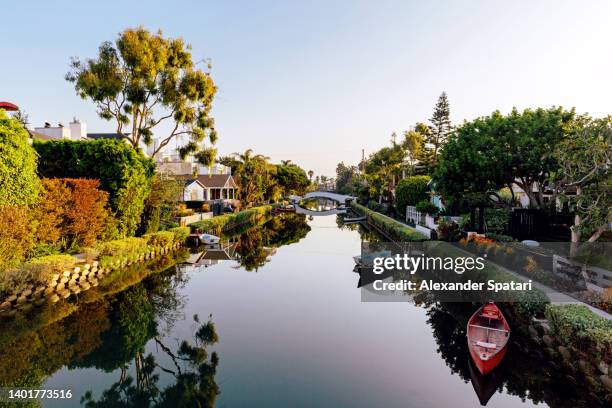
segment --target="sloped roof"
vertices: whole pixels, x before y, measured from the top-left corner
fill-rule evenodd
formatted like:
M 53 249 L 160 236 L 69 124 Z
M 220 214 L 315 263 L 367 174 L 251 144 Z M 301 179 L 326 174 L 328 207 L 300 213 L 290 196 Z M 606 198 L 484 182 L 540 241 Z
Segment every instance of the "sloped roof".
M 202 185 L 208 188 L 236 188 L 236 184 L 232 176 L 227 174 L 222 175 L 201 175 L 197 177 L 197 181 Z

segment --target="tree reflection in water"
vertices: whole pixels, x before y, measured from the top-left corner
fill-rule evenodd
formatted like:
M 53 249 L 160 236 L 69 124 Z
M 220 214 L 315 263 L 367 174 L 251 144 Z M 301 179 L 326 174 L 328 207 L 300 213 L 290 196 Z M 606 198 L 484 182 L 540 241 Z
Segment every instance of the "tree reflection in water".
M 157 336 L 153 337 L 160 350 L 168 356 L 174 365 L 170 367 L 163 367 L 152 353 L 145 356 L 142 348 L 136 351 L 134 358 L 134 366 L 136 373 L 136 379 L 126 373 L 128 366 L 126 362 L 122 365 L 120 378 L 108 389 L 103 392 L 99 400 L 94 399 L 92 392 L 87 392 L 82 398 L 80 402 L 89 408 L 104 407 L 213 407 L 217 396 L 220 391 L 215 381 L 219 358 L 216 352 L 211 352 L 210 357 L 206 349 L 219 341 L 211 315 L 206 323 L 201 323 L 197 315 L 193 318 L 197 326 L 194 335 L 193 342 L 183 340 L 175 353 Z M 175 382 L 163 388 L 158 385 L 159 377 L 158 370 L 174 376 Z
M 263 225 L 251 228 L 232 238 L 237 240 L 236 252 L 239 265 L 247 271 L 256 271 L 263 266 L 278 247 L 292 244 L 297 242 L 306 236 L 311 229 L 307 222 L 304 215 L 287 213 L 272 218 Z

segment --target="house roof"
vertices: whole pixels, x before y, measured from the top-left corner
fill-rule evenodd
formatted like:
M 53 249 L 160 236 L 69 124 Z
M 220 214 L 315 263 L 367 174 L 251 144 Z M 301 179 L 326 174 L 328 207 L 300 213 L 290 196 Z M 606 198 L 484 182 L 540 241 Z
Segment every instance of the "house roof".
M 50 140 L 53 139 L 49 136 L 32 130 L 28 130 L 28 131 L 33 139 L 42 140 Z
M 198 176 L 196 180 L 203 186 L 209 188 L 236 188 L 236 183 L 231 175 L 226 174 L 224 175 L 202 175 Z
M 192 176 L 183 175 L 179 175 L 175 176 L 175 179 L 183 181 L 185 186 L 187 186 L 196 182 L 200 185 L 205 188 L 237 188 L 235 181 L 231 175 L 227 174 L 220 175 L 200 175 L 196 177 Z

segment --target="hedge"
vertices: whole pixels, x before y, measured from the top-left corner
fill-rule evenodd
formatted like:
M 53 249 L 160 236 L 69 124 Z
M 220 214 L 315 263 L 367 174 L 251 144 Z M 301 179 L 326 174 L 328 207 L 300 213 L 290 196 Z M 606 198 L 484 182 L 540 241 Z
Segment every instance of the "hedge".
M 98 139 L 100 140 L 74 141 L 68 140 L 34 141 L 33 146 L 39 154 L 38 172 L 40 176 L 51 178 L 86 178 L 100 180 L 100 187 L 109 193 L 109 200 L 114 216 L 118 222 L 118 228 L 120 236 L 129 236 L 134 234 L 140 222 L 144 207 L 144 202 L 149 194 L 155 166 L 153 160 L 147 158 L 140 152 L 127 144 L 122 140 Z
M 394 238 L 400 241 L 405 242 L 426 241 L 427 237 L 414 229 L 395 220 L 389 217 L 369 209 L 357 203 L 353 202 L 350 204 L 356 211 L 366 216 L 371 223 L 377 227 L 383 230 Z
M 205 232 L 214 233 L 218 235 L 225 231 L 228 231 L 239 226 L 247 224 L 254 224 L 271 212 L 273 206 L 267 205 L 252 208 L 235 213 L 226 214 L 208 219 L 199 221 L 189 224 L 192 232 Z
M 612 361 L 612 321 L 597 315 L 584 305 L 566 304 L 568 305 L 547 305 L 545 314 L 549 322 L 552 333 L 563 342 L 571 346 L 577 350 L 581 350 L 586 353 L 597 359 L 601 359 L 609 363 Z

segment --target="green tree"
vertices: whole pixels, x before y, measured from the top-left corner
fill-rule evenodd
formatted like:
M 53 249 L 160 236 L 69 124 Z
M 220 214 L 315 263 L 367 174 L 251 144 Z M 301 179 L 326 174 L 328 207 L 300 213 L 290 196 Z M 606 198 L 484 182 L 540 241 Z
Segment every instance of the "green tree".
M 488 116 L 479 118 L 464 124 L 455 130 L 442 150 L 434 176 L 436 187 L 446 198 L 460 198 L 468 193 L 484 193 L 516 184 L 526 193 L 533 207 L 543 204 L 542 193 L 551 173 L 558 168 L 558 161 L 551 153 L 559 143 L 574 131 L 574 110 L 567 111 L 558 106 L 548 109 L 525 110 L 521 112 L 514 108 L 506 117 L 497 111 Z
M 428 137 L 427 142 L 433 145 L 432 154 L 433 152 L 433 165 L 437 164 L 438 155 L 441 148 L 446 142 L 452 129 L 450 118 L 450 109 L 447 94 L 442 92 L 434 109 L 434 113 L 430 119 L 430 123 L 432 124 L 431 130 L 427 136 Z
M 154 131 L 160 124 L 170 122 L 170 131 L 160 138 L 153 151 L 153 156 L 179 136 L 188 135 L 190 141 L 178 149 L 183 157 L 192 154 L 203 164 L 208 165 L 214 161 L 215 153 L 211 146 L 203 145 L 207 139 L 214 145 L 217 137 L 213 119 L 210 115 L 216 88 L 209 71 L 197 69 L 188 45 L 181 39 L 164 38 L 161 32 L 153 33 L 140 27 L 125 29 L 114 43 L 105 42 L 100 45 L 97 57 L 83 61 L 73 58 L 71 71 L 66 75 L 66 79 L 74 84 L 78 95 L 95 103 L 101 118 L 116 122 L 116 131 L 127 139 L 134 148 L 152 144 Z
M 401 170 L 404 160 L 404 152 L 400 144 L 396 144 L 390 147 L 384 147 L 370 156 L 365 164 L 365 177 L 369 187 L 371 196 L 376 198 L 380 203 L 384 197 L 391 201 L 391 191 L 394 190 L 396 183 L 401 177 Z
M 293 164 L 288 161 L 283 161 L 283 164 L 276 166 L 276 177 L 278 184 L 283 190 L 283 194 L 302 194 L 309 185 L 310 183 L 305 171 L 297 165 Z M 289 162 L 289 164 L 285 164 L 285 162 Z
M 0 207 L 8 205 L 31 205 L 36 203 L 40 189 L 40 181 L 36 173 L 38 156 L 35 150 L 30 146 L 28 133 L 20 122 L 16 119 L 10 117 L 0 108 Z
M 313 170 L 309 170 L 308 173 L 309 179 L 312 183 L 312 179 L 314 175 L 314 171 Z
M 268 162 L 268 157 L 254 153 L 252 149 L 248 149 L 243 153 L 234 153 L 233 155 L 235 160 L 236 170 L 234 174 L 236 182 L 238 186 L 238 196 L 243 203 L 247 205 L 262 201 L 267 197 L 278 195 L 278 190 L 274 188 L 276 171 L 276 166 L 272 165 Z
M 395 203 L 397 212 L 402 216 L 406 214 L 406 206 L 415 206 L 420 202 L 428 199 L 427 190 L 427 186 L 430 180 L 430 176 L 413 176 L 400 180 L 396 189 L 396 201 Z
M 355 166 L 351 166 L 345 165 L 343 162 L 339 162 L 336 168 L 336 191 L 342 194 L 353 194 L 355 189 L 355 185 L 358 181 L 358 171 Z
M 560 186 L 562 199 L 568 202 L 575 214 L 575 218 L 572 233 L 573 252 L 577 250 L 577 245 L 586 234 L 588 242 L 595 242 L 612 222 L 612 201 L 610 193 L 612 189 L 612 176 L 610 169 L 612 162 L 612 115 L 598 120 L 584 116 L 577 119 L 577 131 L 557 145 L 554 156 L 559 164 L 559 169 L 551 174 L 551 179 Z

